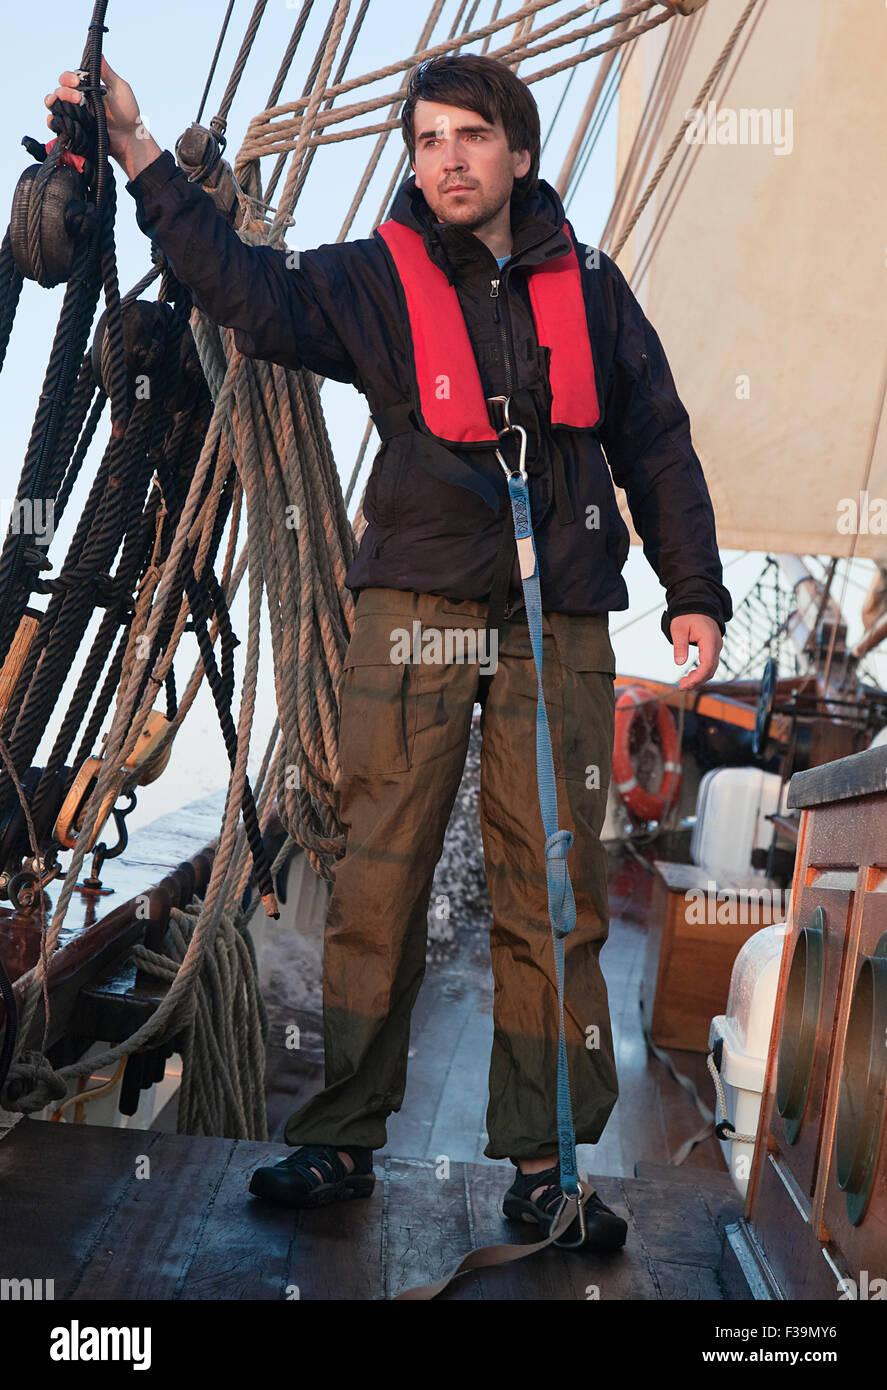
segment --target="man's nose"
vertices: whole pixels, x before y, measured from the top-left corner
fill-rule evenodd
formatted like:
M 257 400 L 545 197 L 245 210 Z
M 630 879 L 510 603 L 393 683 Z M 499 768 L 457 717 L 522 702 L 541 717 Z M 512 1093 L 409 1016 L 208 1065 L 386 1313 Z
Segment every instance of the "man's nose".
M 464 153 L 456 141 L 451 140 L 447 142 L 443 152 L 443 169 L 461 169 L 465 167 Z

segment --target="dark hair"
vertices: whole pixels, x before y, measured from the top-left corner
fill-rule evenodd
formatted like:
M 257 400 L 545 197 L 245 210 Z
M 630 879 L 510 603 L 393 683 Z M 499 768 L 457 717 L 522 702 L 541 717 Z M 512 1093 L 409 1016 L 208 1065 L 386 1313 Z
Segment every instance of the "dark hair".
M 446 55 L 425 60 L 411 71 L 407 95 L 400 117 L 403 135 L 412 164 L 415 160 L 414 110 L 418 100 L 437 101 L 476 112 L 492 125 L 499 118 L 504 128 L 510 150 L 529 150 L 531 167 L 523 177 L 515 179 L 513 195 L 519 201 L 535 189 L 538 175 L 540 154 L 540 124 L 537 106 L 528 88 L 504 62 L 484 56 L 467 54 L 455 56 Z

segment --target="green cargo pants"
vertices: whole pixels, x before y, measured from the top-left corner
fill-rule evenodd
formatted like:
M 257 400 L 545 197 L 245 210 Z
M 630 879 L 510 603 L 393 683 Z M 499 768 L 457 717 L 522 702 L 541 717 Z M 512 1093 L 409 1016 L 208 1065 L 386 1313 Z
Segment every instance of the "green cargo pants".
M 387 1142 L 385 1117 L 400 1108 L 405 1092 L 411 1011 L 424 975 L 428 912 L 433 876 L 461 780 L 484 657 L 486 604 L 387 588 L 361 590 L 340 690 L 338 810 L 347 833 L 346 852 L 335 868 L 323 945 L 325 1088 L 290 1117 L 284 1130 L 287 1144 L 322 1143 L 380 1148 Z M 536 771 L 537 676 L 526 618 L 503 625 L 482 714 L 480 814 L 486 874 L 492 906 L 491 947 L 494 982 L 494 1037 L 490 1066 L 486 1154 L 491 1158 L 536 1158 L 556 1152 L 557 994 Z M 575 835 L 567 857 L 577 908 L 576 926 L 565 942 L 565 1015 L 569 1077 L 577 1143 L 598 1141 L 618 1095 L 606 986 L 598 958 L 609 929 L 605 850 L 599 842 L 613 757 L 615 664 L 606 615 L 583 616 L 543 614 L 543 683 L 557 784 L 558 824 Z

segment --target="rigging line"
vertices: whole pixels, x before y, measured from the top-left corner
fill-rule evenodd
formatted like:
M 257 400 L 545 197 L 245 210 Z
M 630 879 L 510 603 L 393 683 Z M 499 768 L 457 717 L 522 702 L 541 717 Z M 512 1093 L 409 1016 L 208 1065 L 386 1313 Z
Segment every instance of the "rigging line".
M 647 239 L 632 263 L 631 282 L 634 291 L 637 295 L 652 263 L 652 259 L 683 193 L 700 151 L 699 145 L 686 145 L 667 190 L 658 201 Z M 742 61 L 768 1 L 761 0 L 760 8 L 755 15 L 742 44 L 734 56 L 732 65 L 729 69 L 725 66 L 718 75 L 706 96 L 713 96 L 727 91 Z M 659 125 L 650 153 L 654 150 L 671 107 L 677 88 L 689 61 L 693 44 L 691 43 L 682 56 L 681 69 L 676 73 L 659 121 Z M 698 26 L 693 35 L 694 44 L 698 31 Z
M 8 745 L 0 737 L 0 756 L 20 804 L 25 820 L 34 863 L 34 871 L 37 876 L 37 890 L 40 912 L 40 966 L 42 970 L 42 997 L 44 1009 L 44 1030 L 40 1051 L 45 1052 L 50 1022 L 50 1004 L 46 973 L 48 969 L 46 903 L 39 872 L 40 856 L 38 840 L 29 802 L 16 770 Z M 26 1042 L 34 1010 L 27 1013 L 25 1025 L 18 1034 L 18 1049 Z M 16 1028 L 16 1019 L 12 1012 L 7 1012 L 7 1032 Z
M 611 636 L 616 635 L 636 623 L 644 619 L 661 610 L 664 601 L 660 598 L 655 605 L 630 619 L 619 627 L 613 630 Z M 732 559 L 722 566 L 722 572 L 726 572 L 731 566 L 741 559 L 747 558 L 747 552 L 738 552 Z
M 337 96 L 408 70 L 423 60 L 469 44 L 491 33 L 508 27 L 528 13 L 533 13 L 559 2 L 559 0 L 533 0 L 530 4 L 489 25 L 447 39 L 407 58 L 337 84 L 324 93 L 325 96 Z M 592 25 L 587 32 L 591 34 L 615 25 L 622 19 L 631 17 L 650 10 L 658 0 L 636 0 L 629 7 Z M 267 109 L 259 113 L 250 124 L 255 129 L 266 123 L 274 115 L 289 113 L 295 118 L 307 104 L 304 94 L 301 98 L 277 108 Z M 589 13 L 583 5 L 536 31 L 534 38 L 538 39 L 576 18 Z M 500 58 L 517 49 L 528 46 L 522 39 L 506 44 L 492 55 Z M 395 94 L 374 99 L 375 106 L 382 106 L 391 101 Z M 579 29 L 569 41 L 577 39 L 587 31 Z M 533 56 L 548 49 L 541 49 L 524 56 Z M 342 108 L 352 114 L 351 108 Z M 663 18 L 671 19 L 670 13 Z
M 600 245 L 605 246 L 610 239 L 613 223 L 620 217 L 639 163 L 646 165 L 658 139 L 674 86 L 682 74 L 700 28 L 698 23 L 688 29 L 674 27 L 669 30 L 631 145 L 627 153 L 604 229 L 601 235 Z M 649 146 L 648 153 L 641 154 Z
M 666 11 L 616 36 L 593 49 L 575 54 L 561 61 L 530 75 L 523 80 L 528 84 L 543 80 L 575 65 L 583 63 L 612 50 L 623 46 L 642 34 L 672 20 L 674 12 Z M 522 53 L 521 57 L 530 59 L 577 40 L 583 34 L 595 32 L 596 25 L 576 30 L 567 35 L 561 36 Z M 632 17 L 650 6 L 645 6 L 622 12 L 622 16 L 616 16 L 617 21 L 620 17 Z
M 667 169 L 691 121 L 689 113 L 682 122 L 659 166 L 622 233 L 618 242 L 612 253 L 612 258 L 616 259 Z M 747 4 L 692 105 L 692 109 L 699 109 L 704 103 L 715 81 L 722 70 L 756 5 L 759 0 L 748 0 Z
M 335 82 L 343 77 L 364 21 L 369 5 L 369 0 L 362 0 L 361 8 L 355 20 L 335 75 Z M 301 95 L 307 96 L 313 88 L 324 52 L 331 34 L 335 10 L 331 10 L 329 18 L 316 52 Z M 270 205 L 270 201 L 286 163 L 286 151 L 279 155 L 265 193 L 266 204 Z M 296 192 L 296 201 L 300 195 L 304 182 L 313 160 L 315 147 L 311 146 Z M 324 104 L 322 109 L 328 110 L 333 106 L 335 98 L 331 96 Z
M 565 101 L 569 92 L 577 70 L 576 65 L 570 70 L 568 78 L 540 149 L 540 158 L 544 154 Z M 589 36 L 586 36 L 583 40 L 580 52 L 584 52 Z
M 383 153 L 391 133 L 390 129 L 380 133 L 339 233 L 336 241 L 343 241 L 352 225 Z M 394 171 L 372 227 L 377 226 L 384 218 L 395 191 L 402 179 L 402 170 L 408 153 L 404 148 L 396 162 Z M 435 0 L 425 22 L 416 47 L 421 50 L 433 33 L 444 6 L 445 0 Z M 394 118 L 401 103 L 399 97 L 390 108 L 389 116 Z M 472 22 L 477 6 L 476 3 L 465 22 L 465 29 Z M 453 37 L 459 17 L 458 13 L 450 30 L 449 37 Z
M 878 402 L 872 421 L 868 452 L 864 467 L 862 485 L 859 493 L 867 492 L 887 396 L 887 355 L 885 360 Z M 846 559 L 839 609 L 843 611 L 849 573 L 849 565 L 854 556 L 860 532 L 859 524 L 857 525 L 852 541 L 849 555 Z M 838 625 L 833 623 L 832 632 L 823 677 L 823 688 L 827 689 Z
M 331 8 L 324 31 L 319 42 L 302 89 L 302 97 L 306 98 L 314 87 L 324 52 L 330 36 L 335 16 L 335 8 Z M 269 208 L 281 174 L 286 166 L 287 160 L 287 151 L 280 151 L 278 157 L 264 193 L 264 205 Z M 237 160 L 243 159 L 242 149 Z M 328 105 L 333 105 L 331 100 Z
M 573 171 L 571 171 L 568 189 L 565 195 L 564 205 L 567 210 L 576 195 L 587 170 L 599 138 L 620 87 L 626 65 L 617 60 L 609 74 L 592 118 L 584 135 Z
M 346 508 L 348 507 L 366 452 L 373 425 L 372 416 L 369 416 L 361 444 L 359 450 L 343 500 Z
M 652 258 L 665 232 L 686 185 L 701 149 L 700 145 L 687 145 L 671 183 L 656 211 L 651 229 L 632 270 L 632 287 L 637 293 L 652 264 Z M 729 72 L 725 71 L 712 88 L 712 93 L 722 93 L 727 91 L 740 65 L 766 7 L 767 0 L 763 0 Z M 643 267 L 638 270 L 643 258 Z
M 598 105 L 578 157 L 580 161 L 578 171 L 571 178 L 572 186 L 568 194 L 567 207 L 572 201 L 587 170 L 601 134 L 604 128 L 615 98 L 619 91 L 625 74 L 636 49 L 636 41 L 627 52 L 623 62 L 621 53 L 617 54 L 616 60 L 607 80 L 609 85 L 602 95 L 603 99 Z
M 658 201 L 653 222 L 646 241 L 636 256 L 632 258 L 631 285 L 636 294 L 640 292 L 640 286 L 649 267 L 649 261 L 659 243 L 673 211 L 681 197 L 699 152 L 699 147 L 686 145 L 667 190 Z M 645 169 L 655 151 L 679 84 L 685 73 L 698 32 L 698 25 L 691 42 L 680 56 L 651 141 L 643 162 Z M 709 95 L 726 90 L 744 55 L 766 2 L 762 4 L 728 75 L 725 68 L 719 75 L 711 89 Z M 615 221 L 616 212 L 615 207 L 610 221 Z
M 577 53 L 551 66 L 522 78 L 526 86 L 541 81 L 574 65 L 589 60 L 632 41 L 643 33 L 671 20 L 671 12 L 665 12 L 660 16 L 646 22 L 624 36 L 614 38 L 584 53 Z M 286 134 L 295 123 L 288 122 L 260 129 L 253 123 L 238 157 L 245 160 L 294 149 L 300 138 Z M 407 88 L 403 86 L 398 92 L 356 104 L 321 117 L 313 123 L 313 129 L 324 131 L 338 123 L 378 109 L 393 100 L 405 97 Z M 310 146 L 335 143 L 358 138 L 396 128 L 397 120 L 392 119 L 369 126 L 352 128 L 336 133 L 311 135 L 305 143 Z M 555 39 L 536 49 L 511 56 L 512 63 L 538 55 L 569 41 Z M 589 30 L 580 30 L 569 37 L 571 42 Z
M 217 112 L 217 119 L 224 122 L 226 120 L 262 19 L 268 0 L 257 0 L 248 25 L 230 77 Z
M 495 0 L 491 17 L 490 23 L 494 24 L 498 16 L 502 0 Z M 490 42 L 493 33 L 489 33 L 484 40 L 481 50 L 481 55 L 486 55 Z
M 233 9 L 235 0 L 229 0 L 227 11 L 220 31 L 215 51 L 211 63 L 196 118 L 196 124 L 200 123 L 204 108 L 220 54 Z
M 314 0 L 305 0 L 296 22 L 277 75 L 272 86 L 267 103 L 268 107 L 275 105 L 279 97 L 284 83 L 288 74 L 304 29 L 314 4 Z
M 576 160 L 583 146 L 600 100 L 600 95 L 616 61 L 615 51 L 605 56 L 598 67 L 587 98 L 564 155 L 555 183 L 556 190 L 563 199 L 567 192 L 575 170 Z M 571 77 L 577 70 L 574 65 Z
M 369 7 L 370 0 L 362 0 L 360 9 L 354 21 L 351 32 L 346 42 L 337 70 L 337 78 L 344 74 Z M 316 153 L 316 146 L 309 146 L 300 169 L 293 202 L 296 202 L 302 191 Z M 336 98 L 330 97 L 323 103 L 322 110 L 329 110 L 333 105 Z
M 673 51 L 680 47 L 685 30 L 671 27 L 666 35 L 659 61 L 638 119 L 631 145 L 626 152 L 622 170 L 618 178 L 610 211 L 600 239 L 601 246 L 605 245 L 615 213 L 625 195 L 625 189 L 632 176 L 637 163 L 639 152 L 644 142 L 649 139 L 654 105 L 661 101 L 664 75 L 671 68 Z

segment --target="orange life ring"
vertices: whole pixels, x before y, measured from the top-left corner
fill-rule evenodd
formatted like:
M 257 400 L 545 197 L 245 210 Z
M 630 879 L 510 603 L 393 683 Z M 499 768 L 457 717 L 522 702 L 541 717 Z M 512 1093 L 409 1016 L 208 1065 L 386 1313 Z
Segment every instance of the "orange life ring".
M 632 685 L 623 690 L 616 704 L 613 762 L 613 774 L 617 789 L 629 810 L 639 819 L 644 821 L 661 820 L 664 811 L 677 800 L 682 782 L 681 753 L 676 722 L 670 709 L 643 685 Z M 639 781 L 639 751 L 636 738 L 632 749 L 632 733 L 638 721 L 650 722 L 642 709 L 652 703 L 656 705 L 655 730 L 658 736 L 658 785 L 651 785 L 649 774 Z

